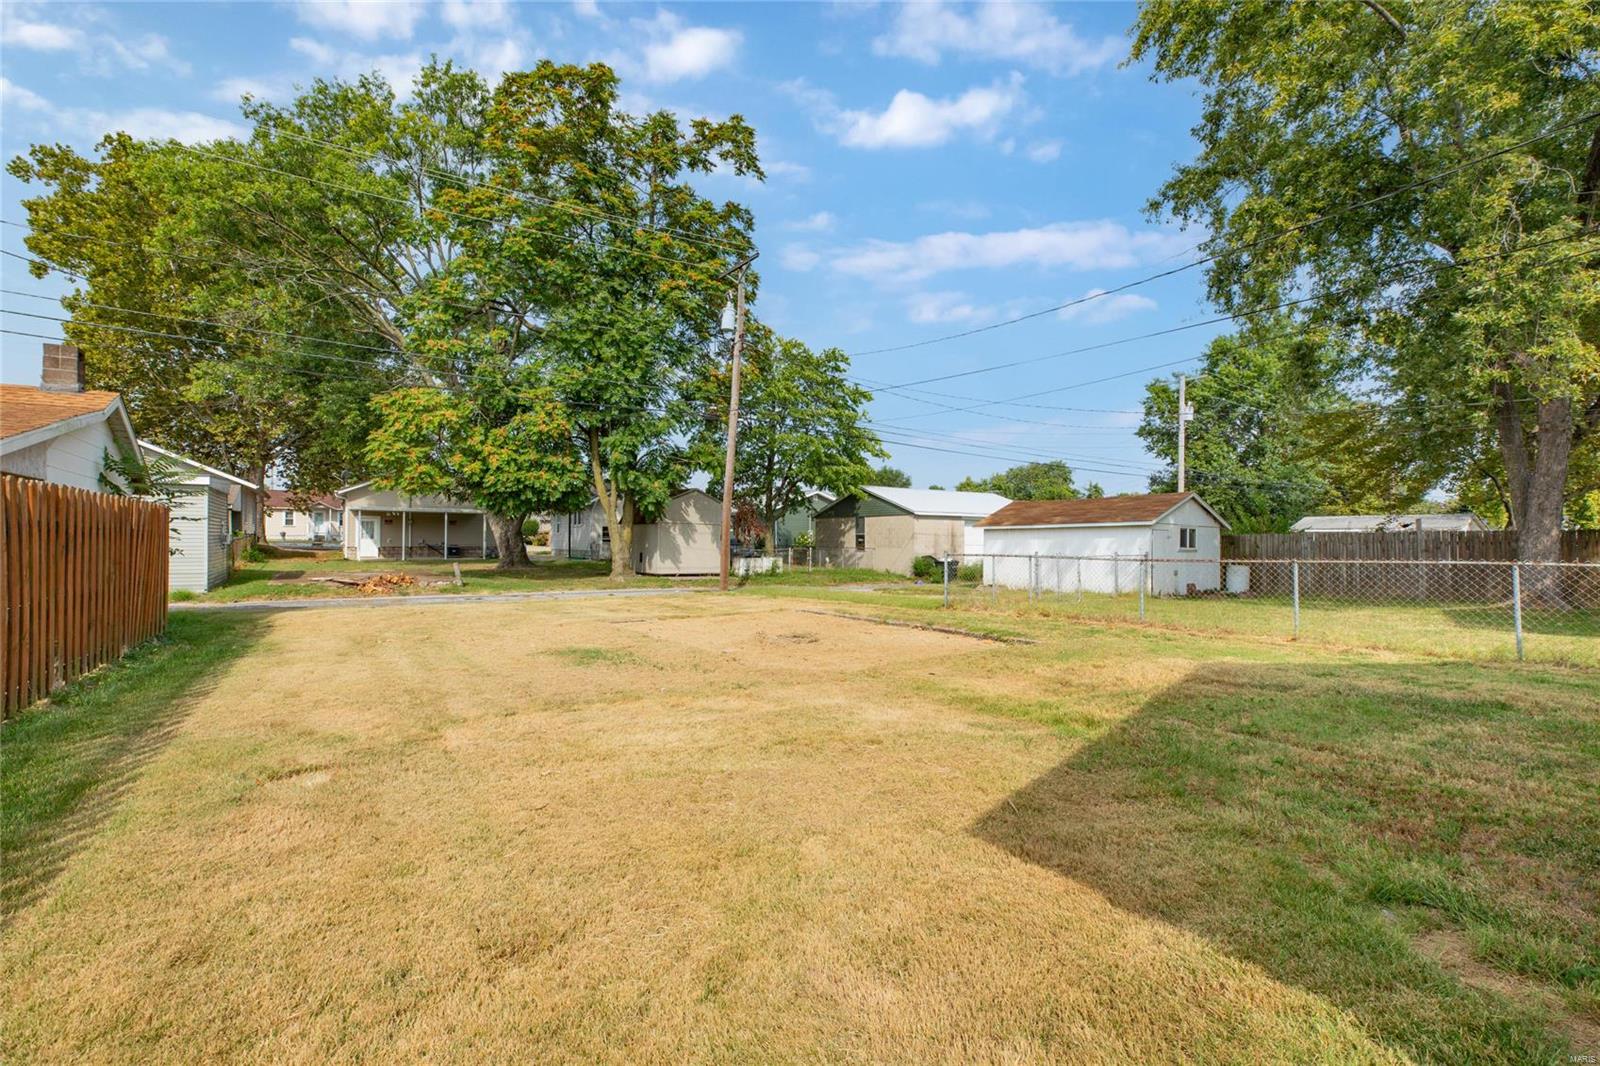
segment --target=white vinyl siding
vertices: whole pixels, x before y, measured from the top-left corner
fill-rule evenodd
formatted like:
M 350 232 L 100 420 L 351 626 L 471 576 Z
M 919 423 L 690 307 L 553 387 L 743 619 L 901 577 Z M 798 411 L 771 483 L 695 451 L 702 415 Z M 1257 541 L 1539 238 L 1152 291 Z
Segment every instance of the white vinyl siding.
M 173 552 L 169 561 L 169 589 L 204 592 L 226 581 L 229 572 L 228 543 L 230 537 L 228 495 L 223 488 L 189 484 L 185 492 L 173 502 L 170 541 Z
M 7 455 L 0 467 L 4 472 L 101 493 L 105 490 L 100 478 L 106 454 L 117 455 L 115 439 L 107 422 L 98 421 Z

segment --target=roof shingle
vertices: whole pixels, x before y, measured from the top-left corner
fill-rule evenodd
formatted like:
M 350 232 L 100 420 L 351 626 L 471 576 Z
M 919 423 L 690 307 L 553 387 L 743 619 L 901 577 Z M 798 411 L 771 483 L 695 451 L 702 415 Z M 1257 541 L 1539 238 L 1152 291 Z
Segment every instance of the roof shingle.
M 48 391 L 32 386 L 0 384 L 0 439 L 8 438 L 76 417 L 105 411 L 119 398 L 117 393 L 109 391 L 59 392 Z
M 981 527 L 1076 525 L 1153 522 L 1195 493 L 1169 493 L 1118 496 L 1089 499 L 1021 501 L 1012 502 L 978 523 Z

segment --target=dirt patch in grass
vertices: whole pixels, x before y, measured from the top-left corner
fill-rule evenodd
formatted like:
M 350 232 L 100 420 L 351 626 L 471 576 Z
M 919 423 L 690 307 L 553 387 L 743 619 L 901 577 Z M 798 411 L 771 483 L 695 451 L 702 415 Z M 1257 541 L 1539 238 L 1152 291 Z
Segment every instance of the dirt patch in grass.
M 1569 1009 L 1558 993 L 1536 982 L 1502 971 L 1475 958 L 1470 940 L 1460 932 L 1448 929 L 1435 929 L 1420 935 L 1413 940 L 1419 952 L 1468 985 L 1538 1010 L 1549 1015 L 1555 1024 L 1568 1038 L 1575 1053 L 1600 1051 L 1600 1020 L 1585 1017 Z

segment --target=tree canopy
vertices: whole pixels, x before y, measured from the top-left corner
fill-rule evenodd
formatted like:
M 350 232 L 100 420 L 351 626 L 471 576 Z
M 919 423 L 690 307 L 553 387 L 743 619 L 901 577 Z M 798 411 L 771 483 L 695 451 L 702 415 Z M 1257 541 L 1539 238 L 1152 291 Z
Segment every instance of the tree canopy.
M 898 468 L 886 464 L 872 468 L 867 484 L 888 487 L 912 488 L 912 480 L 910 476 Z
M 1080 494 L 1074 486 L 1072 470 L 1067 463 L 1057 460 L 1022 464 L 981 479 L 965 478 L 955 486 L 958 491 L 992 492 L 1014 500 L 1057 500 L 1078 498 Z
M 1215 302 L 1236 314 L 1290 297 L 1300 299 L 1295 321 L 1346 334 L 1352 373 L 1382 405 L 1364 416 L 1393 440 L 1452 439 L 1452 454 L 1476 457 L 1480 474 L 1501 484 L 1524 558 L 1554 559 L 1564 504 L 1578 488 L 1570 480 L 1600 427 L 1600 257 L 1594 236 L 1600 202 L 1600 11 L 1581 0 L 1378 2 L 1342 5 L 1262 4 L 1224 5 L 1148 0 L 1137 22 L 1132 58 L 1152 61 L 1158 78 L 1198 80 L 1205 98 L 1196 160 L 1177 167 L 1150 207 L 1207 228 L 1208 286 Z
M 837 497 L 853 493 L 876 476 L 868 461 L 886 454 L 866 423 L 865 407 L 872 394 L 849 380 L 847 359 L 837 347 L 815 352 L 800 341 L 781 337 L 759 322 L 752 322 L 746 341 L 734 486 L 736 499 L 748 501 L 768 530 L 785 514 L 805 504 L 809 491 L 821 489 Z M 699 465 L 714 471 L 710 492 L 721 493 L 720 463 L 726 446 L 726 422 L 715 419 L 704 420 L 698 443 Z M 729 389 L 724 364 L 719 363 L 708 382 L 706 405 L 709 410 Z

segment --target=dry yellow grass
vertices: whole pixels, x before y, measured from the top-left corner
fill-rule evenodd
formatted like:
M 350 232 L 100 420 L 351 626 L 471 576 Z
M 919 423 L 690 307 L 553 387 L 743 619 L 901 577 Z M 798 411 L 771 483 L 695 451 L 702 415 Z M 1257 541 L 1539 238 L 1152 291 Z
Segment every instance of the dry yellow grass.
M 972 827 L 1075 750 L 1070 736 L 940 695 L 1029 679 L 1061 685 L 1042 660 L 1006 646 L 797 612 L 779 604 L 707 597 L 696 601 L 512 604 L 281 616 L 189 714 L 104 825 L 3 933 L 7 1061 L 955 1061 L 1398 1060 L 1346 1013 L 1181 929 L 1117 906 L 1104 893 L 987 841 Z M 1179 656 L 1146 662 L 1137 688 L 1158 689 L 1193 664 Z M 1117 718 L 1138 703 L 1139 693 L 1086 705 L 1086 714 Z

